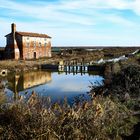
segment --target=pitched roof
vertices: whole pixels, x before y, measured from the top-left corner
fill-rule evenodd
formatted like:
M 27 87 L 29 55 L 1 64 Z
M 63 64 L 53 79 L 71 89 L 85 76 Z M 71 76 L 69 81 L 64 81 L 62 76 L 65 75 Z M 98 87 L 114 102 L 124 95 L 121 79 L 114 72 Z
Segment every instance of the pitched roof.
M 28 32 L 16 32 L 16 33 L 21 35 L 24 36 L 37 37 L 50 38 L 51 38 L 51 37 L 45 34 L 34 33 Z
M 24 36 L 37 37 L 48 38 L 52 38 L 46 34 L 42 34 L 29 32 L 19 32 L 17 31 L 16 33 L 22 36 Z M 11 32 L 9 35 L 8 33 L 5 37 L 12 34 Z

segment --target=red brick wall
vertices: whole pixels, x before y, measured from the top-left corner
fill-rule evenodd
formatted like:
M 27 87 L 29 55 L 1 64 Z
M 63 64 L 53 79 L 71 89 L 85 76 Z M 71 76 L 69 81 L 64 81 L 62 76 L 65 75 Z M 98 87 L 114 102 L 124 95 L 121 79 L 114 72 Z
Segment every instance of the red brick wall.
M 5 54 L 5 58 L 8 59 L 30 59 L 46 57 L 51 57 L 51 43 L 50 41 L 46 41 L 48 42 L 45 48 L 44 42 L 45 44 L 45 41 L 41 41 L 39 40 L 43 40 L 46 38 L 41 38 L 37 37 L 36 44 L 35 48 L 34 46 L 34 42 L 32 37 L 30 38 L 29 36 L 29 40 L 26 40 L 27 37 L 24 37 L 20 35 L 16 34 L 15 37 L 15 46 L 13 41 L 12 41 L 13 43 L 12 44 L 8 44 L 8 39 L 9 39 L 7 36 L 7 42 Z M 10 36 L 10 40 L 12 40 L 12 38 L 14 37 Z M 39 43 L 39 42 L 41 42 L 41 48 Z M 29 46 L 27 46 L 27 43 L 29 43 Z
M 27 46 L 27 42 L 24 42 L 23 43 L 23 59 L 34 59 L 35 57 L 35 53 L 36 55 L 37 60 L 38 58 L 47 57 L 52 57 L 49 55 L 49 51 L 51 54 L 51 43 L 49 43 L 51 42 L 47 43 L 46 48 L 42 42 L 41 46 L 40 48 L 39 42 L 36 42 L 36 46 L 34 48 L 34 42 L 33 41 L 29 41 L 28 44 L 29 42 L 29 46 Z

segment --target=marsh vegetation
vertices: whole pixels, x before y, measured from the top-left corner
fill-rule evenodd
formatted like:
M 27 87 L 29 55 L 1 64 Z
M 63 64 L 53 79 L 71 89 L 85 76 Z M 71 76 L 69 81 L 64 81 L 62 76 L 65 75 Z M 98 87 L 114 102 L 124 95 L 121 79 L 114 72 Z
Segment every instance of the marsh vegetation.
M 15 102 L 7 102 L 2 90 L 0 94 L 1 98 L 0 103 L 0 139 L 21 139 L 37 139 L 60 140 L 79 140 L 83 139 L 92 140 L 100 139 L 104 140 L 108 139 L 113 140 L 126 139 L 132 136 L 134 132 L 134 125 L 138 124 L 140 113 L 140 75 L 140 66 L 129 66 L 121 71 L 121 72 L 113 76 L 112 81 L 109 85 L 105 85 L 100 87 L 96 87 L 91 84 L 90 101 L 85 101 L 79 98 L 79 100 L 75 100 L 75 103 L 71 107 L 67 102 L 65 98 L 62 104 L 57 103 L 52 103 L 49 97 L 44 98 L 38 97 L 34 91 L 28 99 L 27 101 L 21 98 Z M 139 134 L 135 134 L 132 138 L 139 139 Z

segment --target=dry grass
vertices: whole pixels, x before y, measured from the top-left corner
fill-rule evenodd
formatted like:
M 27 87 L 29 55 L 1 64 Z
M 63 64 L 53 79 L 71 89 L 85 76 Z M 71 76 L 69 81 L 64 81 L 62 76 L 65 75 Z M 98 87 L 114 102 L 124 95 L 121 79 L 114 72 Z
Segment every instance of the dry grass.
M 65 100 L 64 105 L 59 105 L 58 103 L 52 104 L 50 102 L 50 98 L 44 99 L 38 98 L 34 92 L 28 101 L 20 100 L 16 102 L 9 104 L 1 104 L 0 113 L 0 139 L 10 139 L 14 140 L 21 139 L 36 139 L 59 140 L 89 140 L 100 139 L 104 140 L 120 139 L 122 135 L 130 135 L 132 132 L 133 125 L 136 124 L 137 120 L 133 115 L 131 110 L 128 109 L 125 104 L 118 101 L 112 100 L 110 97 L 104 98 L 100 96 L 93 99 L 89 102 L 85 102 L 77 104 L 72 107 L 69 106 Z
M 41 64 L 53 63 L 58 60 L 53 59 L 55 60 L 53 60 L 52 58 L 41 58 L 43 59 L 33 60 L 27 60 L 29 61 L 21 60 L 8 60 L 0 61 L 0 70 L 2 69 L 6 69 L 10 72 L 18 72 L 23 71 L 32 70 L 39 67 Z

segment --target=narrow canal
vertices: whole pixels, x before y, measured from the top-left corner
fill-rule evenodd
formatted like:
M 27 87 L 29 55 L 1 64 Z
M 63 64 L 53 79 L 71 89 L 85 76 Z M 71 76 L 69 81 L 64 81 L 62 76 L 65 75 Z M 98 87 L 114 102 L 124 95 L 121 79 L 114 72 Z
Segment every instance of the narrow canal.
M 3 78 L 3 82 L 5 83 L 5 92 L 8 98 L 12 100 L 12 99 L 16 99 L 20 96 L 22 96 L 25 98 L 29 97 L 33 90 L 34 91 L 41 97 L 49 96 L 53 102 L 56 101 L 61 101 L 66 97 L 69 103 L 71 104 L 76 96 L 83 95 L 87 96 L 87 92 L 91 91 L 90 90 L 89 85 L 90 87 L 92 82 L 94 86 L 95 85 L 99 85 L 102 84 L 103 80 L 103 77 L 97 73 L 76 73 L 78 74 L 70 73 L 60 72 L 40 71 L 33 71 L 29 72 L 24 72 L 20 74 L 10 74 Z

